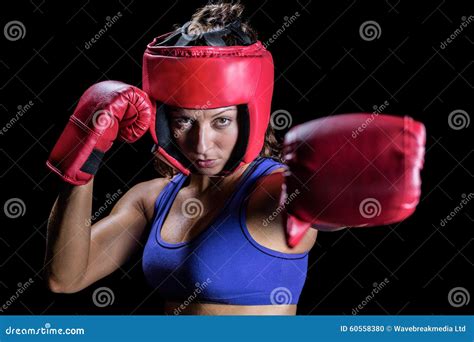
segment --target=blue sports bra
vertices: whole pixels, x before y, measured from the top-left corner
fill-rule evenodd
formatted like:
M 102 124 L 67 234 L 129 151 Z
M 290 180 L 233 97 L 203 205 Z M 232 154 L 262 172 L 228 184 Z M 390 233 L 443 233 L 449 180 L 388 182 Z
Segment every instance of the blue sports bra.
M 144 251 L 142 265 L 147 282 L 166 300 L 182 302 L 228 304 L 235 305 L 264 305 L 297 304 L 300 295 L 306 279 L 308 259 L 308 253 L 289 254 L 270 249 L 256 242 L 249 233 L 246 223 L 246 209 L 252 188 L 259 178 L 284 165 L 269 158 L 256 158 L 241 176 L 235 191 L 226 202 L 224 207 L 214 220 L 212 224 L 189 241 L 177 243 L 168 243 L 161 239 L 161 228 L 175 198 L 187 177 L 181 173 L 175 175 L 158 196 L 155 205 L 155 215 Z

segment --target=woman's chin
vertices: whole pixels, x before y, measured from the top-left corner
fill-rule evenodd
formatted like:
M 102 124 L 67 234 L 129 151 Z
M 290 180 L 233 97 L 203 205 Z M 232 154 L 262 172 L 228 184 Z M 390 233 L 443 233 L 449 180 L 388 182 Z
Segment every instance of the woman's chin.
M 222 161 L 218 159 L 219 160 L 215 160 L 214 164 L 212 165 L 207 166 L 207 167 L 199 165 L 199 163 L 194 163 L 194 167 L 197 172 L 198 173 L 202 175 L 211 176 L 213 176 L 219 174 L 222 170 L 224 165 L 220 162 Z
M 207 168 L 202 168 L 196 167 L 197 172 L 202 175 L 209 176 L 214 176 L 218 174 L 221 170 L 223 168 L 219 167 Z

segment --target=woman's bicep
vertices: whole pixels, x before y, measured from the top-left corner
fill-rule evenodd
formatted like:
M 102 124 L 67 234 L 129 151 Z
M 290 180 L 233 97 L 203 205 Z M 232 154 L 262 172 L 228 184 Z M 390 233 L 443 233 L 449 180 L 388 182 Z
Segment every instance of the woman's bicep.
M 131 256 L 142 247 L 142 236 L 148 224 L 146 216 L 143 208 L 142 197 L 138 188 L 131 188 L 116 204 L 109 215 L 96 223 L 91 228 L 91 239 L 87 269 L 78 285 L 80 290 L 110 274 L 121 267 L 127 260 Z

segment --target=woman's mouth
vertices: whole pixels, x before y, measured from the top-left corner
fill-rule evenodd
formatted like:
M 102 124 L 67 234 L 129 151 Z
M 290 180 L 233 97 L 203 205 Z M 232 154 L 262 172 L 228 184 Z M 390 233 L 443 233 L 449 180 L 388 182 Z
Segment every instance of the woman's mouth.
M 202 168 L 210 168 L 214 167 L 217 161 L 216 159 L 205 159 L 207 160 L 198 159 L 196 162 L 199 167 Z

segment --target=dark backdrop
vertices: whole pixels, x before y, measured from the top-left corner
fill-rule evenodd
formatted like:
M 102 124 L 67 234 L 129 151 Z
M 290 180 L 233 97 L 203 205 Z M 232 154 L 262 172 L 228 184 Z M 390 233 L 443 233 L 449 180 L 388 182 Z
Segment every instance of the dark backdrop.
M 283 109 L 290 113 L 293 125 L 324 116 L 352 112 L 371 112 L 384 105 L 383 112 L 398 115 L 409 115 L 425 124 L 427 129 L 427 151 L 423 174 L 422 199 L 415 214 L 402 223 L 382 227 L 344 230 L 332 233 L 320 233 L 317 244 L 310 254 L 308 277 L 299 305 L 298 314 L 350 314 L 361 303 L 359 314 L 472 314 L 464 299 L 472 292 L 472 253 L 473 219 L 471 198 L 473 191 L 472 125 L 469 117 L 473 115 L 473 12 L 466 2 L 424 1 L 379 1 L 306 1 L 287 2 L 269 1 L 247 1 L 246 14 L 264 42 L 275 37 L 268 47 L 274 55 L 276 75 L 273 110 Z M 186 22 L 197 6 L 206 1 L 104 1 L 54 2 L 21 0 L 2 5 L 0 48 L 1 98 L 1 201 L 2 207 L 0 304 L 7 303 L 6 314 L 161 314 L 162 301 L 157 293 L 145 286 L 139 254 L 113 274 L 77 294 L 67 295 L 52 294 L 45 288 L 41 272 L 44 254 L 47 217 L 58 190 L 58 179 L 45 168 L 45 160 L 84 90 L 95 82 L 111 78 L 141 86 L 141 59 L 145 46 L 153 37 L 169 31 L 173 24 Z M 107 198 L 119 190 L 123 193 L 136 183 L 156 177 L 151 162 L 151 138 L 147 136 L 132 146 L 117 143 L 107 155 L 106 163 L 97 174 L 94 191 L 94 210 L 105 204 Z M 93 291 L 106 286 L 113 294 L 113 304 L 100 308 L 93 303 Z M 114 22 L 94 44 L 89 42 L 108 21 Z M 367 302 L 362 301 L 383 281 L 386 286 Z M 373 35 L 360 29 L 365 24 L 371 25 Z M 6 30 L 13 20 L 19 30 Z M 25 288 L 17 298 L 10 300 L 19 288 Z M 444 224 L 441 219 L 452 214 L 452 218 Z M 451 290 L 459 294 L 450 297 Z

